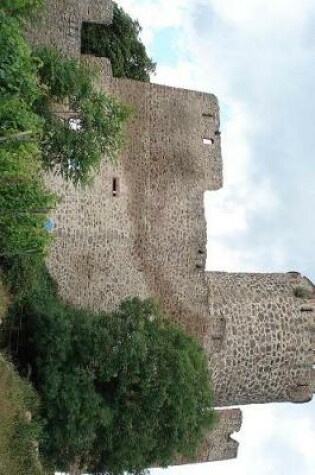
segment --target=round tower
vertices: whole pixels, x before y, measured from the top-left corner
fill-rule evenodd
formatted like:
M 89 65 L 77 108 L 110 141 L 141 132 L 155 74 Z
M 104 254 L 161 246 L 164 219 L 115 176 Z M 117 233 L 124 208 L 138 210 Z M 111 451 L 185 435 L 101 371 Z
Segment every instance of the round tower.
M 210 364 L 213 372 L 215 396 L 215 405 L 220 406 L 283 401 L 294 402 L 305 402 L 310 400 L 314 391 L 315 307 L 315 293 L 314 286 L 309 280 L 294 272 L 283 274 L 235 274 L 212 272 L 207 274 L 208 290 L 208 300 L 211 328 L 207 343 Z

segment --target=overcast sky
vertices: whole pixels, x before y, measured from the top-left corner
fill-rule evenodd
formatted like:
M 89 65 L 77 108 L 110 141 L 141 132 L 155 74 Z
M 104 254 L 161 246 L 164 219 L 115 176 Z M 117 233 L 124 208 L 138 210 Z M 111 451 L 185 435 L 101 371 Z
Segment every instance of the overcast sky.
M 150 53 L 159 64 L 153 82 L 205 91 L 217 94 L 221 107 L 222 150 L 224 162 L 224 188 L 220 191 L 206 193 L 205 198 L 208 227 L 208 268 L 214 270 L 239 271 L 281 271 L 298 270 L 315 282 L 314 238 L 315 234 L 315 159 L 315 0 L 119 0 L 119 4 L 134 18 L 138 18 L 143 28 L 143 39 Z M 315 475 L 315 403 L 300 405 L 283 404 L 247 407 L 244 411 L 244 422 L 239 438 L 241 443 L 238 460 L 170 469 L 165 475 L 207 474 L 216 475 Z

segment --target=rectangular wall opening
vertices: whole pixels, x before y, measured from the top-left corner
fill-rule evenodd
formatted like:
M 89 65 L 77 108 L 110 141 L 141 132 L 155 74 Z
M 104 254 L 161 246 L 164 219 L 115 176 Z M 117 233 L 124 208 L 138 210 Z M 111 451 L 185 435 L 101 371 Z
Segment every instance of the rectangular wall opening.
M 203 139 L 203 144 L 206 145 L 212 145 L 214 144 L 214 140 L 211 138 L 206 137 L 204 138 Z
M 87 21 L 83 21 L 81 27 L 81 54 L 91 55 L 97 57 L 102 57 L 107 56 L 103 53 L 104 51 L 104 39 L 106 36 L 108 26 L 103 24 Z
M 114 177 L 112 183 L 112 196 L 116 197 L 119 196 L 119 179 L 116 177 Z

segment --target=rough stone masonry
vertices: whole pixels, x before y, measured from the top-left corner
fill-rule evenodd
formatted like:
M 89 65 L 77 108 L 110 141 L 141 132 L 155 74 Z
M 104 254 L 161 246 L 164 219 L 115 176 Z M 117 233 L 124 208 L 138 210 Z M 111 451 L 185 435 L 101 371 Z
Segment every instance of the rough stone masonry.
M 52 217 L 55 225 L 55 238 L 48 262 L 49 267 L 58 284 L 61 295 L 76 305 L 99 309 L 109 309 L 118 305 L 125 297 L 156 298 L 173 320 L 199 339 L 207 353 L 212 371 L 216 405 L 219 409 L 217 427 L 206 438 L 194 460 L 177 459 L 174 463 L 200 462 L 232 458 L 237 456 L 238 444 L 230 435 L 241 428 L 241 413 L 239 409 L 221 409 L 233 405 L 282 401 L 302 402 L 310 400 L 315 389 L 314 364 L 315 334 L 315 295 L 313 283 L 296 272 L 281 274 L 237 274 L 205 272 L 206 246 L 206 224 L 203 206 L 203 195 L 206 190 L 218 190 L 222 185 L 222 163 L 220 147 L 219 110 L 217 99 L 211 94 L 128 80 L 113 78 L 109 61 L 105 58 L 80 57 L 82 22 L 110 23 L 112 19 L 112 0 L 47 0 L 43 14 L 37 25 L 26 33 L 31 44 L 51 44 L 66 53 L 91 63 L 97 63 L 102 73 L 99 87 L 132 106 L 135 114 L 126 129 L 127 141 L 117 163 L 111 166 L 104 160 L 91 188 L 76 188 L 54 176 L 46 176 L 47 185 L 61 196 L 62 200 Z M 299 287 L 308 292 L 309 299 L 296 298 Z

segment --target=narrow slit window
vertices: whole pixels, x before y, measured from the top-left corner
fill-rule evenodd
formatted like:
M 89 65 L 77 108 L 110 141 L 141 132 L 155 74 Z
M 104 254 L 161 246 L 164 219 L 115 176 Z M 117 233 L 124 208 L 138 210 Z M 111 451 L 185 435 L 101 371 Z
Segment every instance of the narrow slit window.
M 117 197 L 119 194 L 119 179 L 115 177 L 114 179 L 113 177 L 112 186 L 112 196 Z
M 203 113 L 202 115 L 203 117 L 214 118 L 214 114 L 213 114 L 209 112 L 210 113 Z
M 203 139 L 203 144 L 206 145 L 212 145 L 214 144 L 214 140 L 211 138 L 206 137 L 204 138 Z

